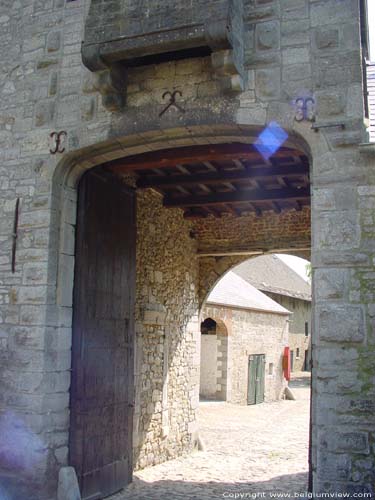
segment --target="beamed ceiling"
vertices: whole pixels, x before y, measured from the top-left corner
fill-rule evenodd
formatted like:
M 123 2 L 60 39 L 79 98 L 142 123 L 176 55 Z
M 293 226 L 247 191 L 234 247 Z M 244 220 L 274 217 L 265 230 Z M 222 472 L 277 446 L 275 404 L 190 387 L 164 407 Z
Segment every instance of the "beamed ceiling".
M 135 175 L 137 188 L 151 188 L 162 194 L 164 207 L 183 208 L 185 218 L 199 218 L 211 215 L 218 217 L 226 213 L 238 216 L 244 213 L 253 212 L 260 216 L 264 211 L 272 210 L 278 213 L 291 209 L 300 210 L 310 204 L 309 164 L 306 155 L 301 151 L 288 147 L 281 147 L 267 160 L 252 144 L 232 143 L 184 147 L 146 153 L 106 163 L 105 167 L 118 176 Z

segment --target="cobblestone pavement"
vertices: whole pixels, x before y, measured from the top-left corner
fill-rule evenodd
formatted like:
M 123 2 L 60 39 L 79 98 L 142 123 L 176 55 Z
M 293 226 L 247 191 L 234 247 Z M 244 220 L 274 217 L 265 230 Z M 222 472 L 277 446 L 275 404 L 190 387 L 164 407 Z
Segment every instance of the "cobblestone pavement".
M 269 498 L 269 492 L 301 493 L 307 490 L 309 416 L 309 377 L 303 372 L 294 377 L 291 386 L 297 400 L 262 404 L 254 406 L 237 406 L 225 403 L 213 402 L 200 403 L 199 416 L 201 435 L 206 449 L 135 473 L 133 483 L 120 493 L 111 497 L 111 500 L 196 499 L 202 500 L 226 498 L 235 498 L 234 493 L 248 493 L 243 498 Z

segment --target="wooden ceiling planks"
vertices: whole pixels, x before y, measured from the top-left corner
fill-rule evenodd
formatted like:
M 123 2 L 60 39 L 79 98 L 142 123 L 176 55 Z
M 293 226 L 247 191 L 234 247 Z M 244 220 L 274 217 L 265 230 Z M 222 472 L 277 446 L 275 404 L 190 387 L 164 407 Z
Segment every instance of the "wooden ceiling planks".
M 120 177 L 130 173 L 135 174 L 137 189 L 153 188 L 162 194 L 164 207 L 182 207 L 185 218 L 195 218 L 212 216 L 220 217 L 224 214 L 239 216 L 245 213 L 254 212 L 260 217 L 264 211 L 271 210 L 277 213 L 287 210 L 301 210 L 310 203 L 309 163 L 304 153 L 295 149 L 281 147 L 272 157 L 265 159 L 251 144 L 218 144 L 203 146 L 193 146 L 146 153 L 110 162 L 104 166 Z

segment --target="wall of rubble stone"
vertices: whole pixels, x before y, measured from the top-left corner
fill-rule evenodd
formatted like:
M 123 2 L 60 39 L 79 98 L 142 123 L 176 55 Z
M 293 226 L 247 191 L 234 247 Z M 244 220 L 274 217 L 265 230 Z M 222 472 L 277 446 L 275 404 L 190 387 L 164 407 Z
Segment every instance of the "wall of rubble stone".
M 195 411 L 198 405 L 199 365 L 196 360 L 199 353 L 198 299 L 198 260 L 196 254 L 196 242 L 190 237 L 191 223 L 184 220 L 181 210 L 163 208 L 160 195 L 148 190 L 137 193 L 137 275 L 136 320 L 136 394 L 134 440 L 135 468 L 141 468 L 159 463 L 192 449 L 195 438 Z
M 287 309 L 292 312 L 289 325 L 289 345 L 292 352 L 293 350 L 293 371 L 299 371 L 304 370 L 305 364 L 305 351 L 308 351 L 307 359 L 310 360 L 311 354 L 311 301 L 309 301 L 265 291 L 264 293 Z M 308 368 L 310 368 L 310 361 L 308 362 Z
M 202 327 L 204 321 L 208 318 L 206 314 L 206 309 L 204 308 L 201 314 L 201 331 L 200 354 L 200 383 L 199 392 L 200 398 L 214 399 L 223 401 L 227 401 L 229 392 L 228 381 L 228 349 L 229 339 L 228 330 L 224 322 L 217 318 L 214 328 Z
M 309 371 L 311 366 L 311 338 L 309 335 L 308 337 L 303 334 L 289 333 L 289 345 L 291 352 L 291 356 L 293 356 L 293 366 L 292 371 L 296 372 L 301 371 Z M 305 360 L 307 360 L 307 365 L 305 361 Z
M 248 81 L 245 91 L 235 97 L 221 94 L 210 79 L 205 60 L 196 64 L 187 60 L 157 68 L 143 89 L 134 68 L 128 108 L 117 114 L 104 110 L 90 72 L 82 67 L 81 43 L 88 0 L 2 1 L 0 16 L 0 44 L 2 48 L 0 79 L 0 262 L 1 428 L 9 435 L 29 444 L 27 457 L 23 447 L 14 448 L 11 461 L 8 450 L 15 441 L 0 443 L 2 487 L 11 489 L 15 486 L 20 497 L 43 500 L 55 497 L 58 469 L 68 461 L 70 358 L 76 181 L 86 168 L 128 154 L 183 145 L 244 140 L 275 120 L 308 151 L 312 164 L 312 264 L 314 272 L 313 362 L 313 458 L 314 484 L 317 491 L 374 491 L 375 452 L 374 393 L 374 253 L 375 241 L 373 212 L 375 205 L 374 147 L 361 145 L 364 139 L 358 8 L 357 0 L 245 0 L 245 61 Z M 189 89 L 190 101 L 180 100 L 187 112 L 180 114 L 174 109 L 160 118 L 162 93 L 177 84 L 185 86 L 187 80 L 195 83 L 195 90 Z M 186 339 L 171 334 L 178 344 L 168 350 L 159 325 L 141 326 L 138 342 L 146 341 L 145 351 L 164 345 L 163 360 L 171 352 L 180 352 Z M 295 98 L 308 95 L 316 98 L 316 125 L 340 125 L 313 131 L 310 122 L 295 122 Z M 139 419 L 137 451 L 143 450 L 146 462 L 152 459 L 151 435 L 158 432 L 157 418 L 151 419 L 150 438 L 144 437 L 147 421 Z M 16 198 L 20 197 L 21 205 L 15 274 L 11 272 L 12 238 Z M 214 282 L 208 276 L 240 258 L 229 256 L 200 266 L 209 272 L 199 281 L 207 284 L 207 293 Z M 51 131 L 67 131 L 64 154 L 51 155 L 49 151 Z M 165 434 L 179 428 L 182 415 L 164 422 Z M 144 396 L 150 397 L 150 387 L 144 388 Z M 172 322 L 167 325 L 171 332 L 177 331 Z M 155 450 L 163 449 L 159 437 Z M 176 72 L 187 77 L 174 80 Z M 65 192 L 61 206 L 58 193 Z M 150 327 L 150 338 L 144 335 Z
M 198 249 L 201 254 L 224 254 L 228 252 L 257 252 L 261 253 L 276 249 L 283 250 L 287 249 L 291 251 L 303 249 L 308 250 L 310 246 L 311 234 L 310 208 L 307 207 L 300 211 L 293 209 L 279 214 L 272 211 L 266 211 L 261 215 L 250 212 L 240 217 L 225 215 L 220 219 L 212 217 L 195 221 L 194 229 L 199 242 Z
M 249 355 L 254 354 L 265 354 L 265 401 L 272 401 L 279 400 L 282 396 L 287 383 L 283 376 L 282 359 L 284 347 L 288 345 L 288 315 L 276 314 L 207 304 L 202 310 L 202 318 L 211 318 L 224 324 L 228 333 L 227 375 L 226 379 L 227 385 L 227 401 L 235 404 L 246 405 L 248 397 L 248 373 Z

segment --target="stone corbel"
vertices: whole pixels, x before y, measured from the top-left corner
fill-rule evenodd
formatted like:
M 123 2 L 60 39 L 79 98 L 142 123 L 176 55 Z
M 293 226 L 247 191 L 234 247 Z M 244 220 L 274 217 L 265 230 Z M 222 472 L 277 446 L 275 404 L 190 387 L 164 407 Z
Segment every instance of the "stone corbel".
M 231 48 L 231 30 L 230 25 L 228 19 L 223 19 L 204 24 L 205 37 L 208 48 L 209 47 L 214 51 L 219 51 L 223 49 Z
M 102 96 L 102 102 L 104 107 L 108 110 L 113 112 L 120 111 L 125 107 L 126 103 L 127 75 L 126 67 L 120 63 L 114 63 L 110 66 L 107 66 L 103 61 L 98 53 L 89 46 L 83 46 L 82 53 L 82 58 L 85 65 L 88 69 L 94 73 L 94 88 L 99 91 Z
M 99 91 L 102 96 L 102 102 L 104 107 L 108 110 L 114 112 L 122 110 L 125 106 L 126 102 L 126 90 L 127 86 L 126 77 L 126 68 L 119 64 L 115 64 L 109 68 L 95 73 L 94 87 Z
M 212 65 L 216 76 L 219 81 L 221 89 L 224 93 L 234 93 L 241 92 L 244 88 L 244 83 L 241 75 L 234 61 L 234 54 L 232 49 L 213 52 L 211 56 Z
M 241 92 L 244 86 L 241 74 L 242 72 L 236 63 L 232 43 L 232 39 L 231 26 L 228 18 L 205 24 L 205 31 L 207 44 L 212 50 L 211 59 L 213 68 L 216 76 L 219 81 L 221 89 L 225 93 L 232 93 Z

